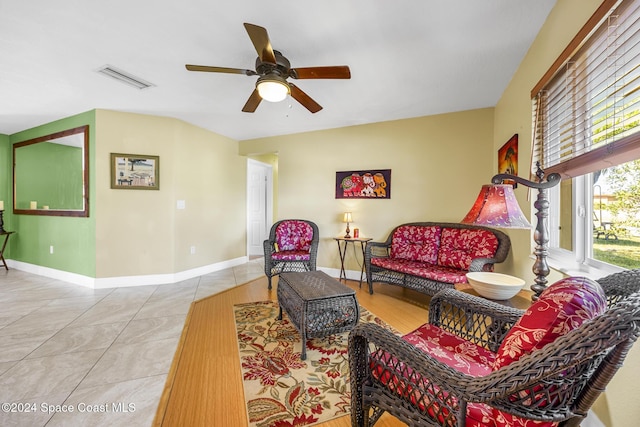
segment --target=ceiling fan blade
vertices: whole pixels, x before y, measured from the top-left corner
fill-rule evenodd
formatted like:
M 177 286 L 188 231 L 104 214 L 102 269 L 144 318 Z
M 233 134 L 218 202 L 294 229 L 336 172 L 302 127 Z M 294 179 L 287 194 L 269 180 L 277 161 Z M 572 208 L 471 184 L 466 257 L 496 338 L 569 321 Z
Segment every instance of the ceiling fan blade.
M 293 84 L 289 82 L 291 96 L 295 99 L 312 113 L 316 113 L 324 108 L 321 106 L 303 91 Z
M 212 72 L 226 73 L 237 74 L 243 74 L 249 76 L 257 75 L 256 71 L 246 69 L 228 68 L 224 67 L 206 66 L 186 64 L 185 66 L 187 70 L 191 71 Z
M 314 67 L 292 68 L 290 71 L 290 76 L 296 79 L 351 79 L 351 74 L 348 66 L 325 66 L 323 67 Z
M 276 64 L 276 59 L 269 38 L 267 31 L 265 28 L 249 23 L 244 23 L 245 28 L 256 50 L 261 61 L 273 64 Z
M 252 113 L 256 110 L 260 103 L 262 99 L 259 94 L 256 88 L 254 90 L 245 104 L 242 110 L 244 112 Z

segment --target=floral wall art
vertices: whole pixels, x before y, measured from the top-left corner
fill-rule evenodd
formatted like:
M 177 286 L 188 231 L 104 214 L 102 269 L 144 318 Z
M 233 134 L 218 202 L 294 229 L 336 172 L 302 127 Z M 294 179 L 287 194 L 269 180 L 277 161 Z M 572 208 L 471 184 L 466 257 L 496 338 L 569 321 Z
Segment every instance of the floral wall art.
M 391 169 L 383 169 L 381 170 L 370 170 L 346 171 L 336 172 L 336 199 L 348 198 L 373 199 L 390 199 L 391 195 Z

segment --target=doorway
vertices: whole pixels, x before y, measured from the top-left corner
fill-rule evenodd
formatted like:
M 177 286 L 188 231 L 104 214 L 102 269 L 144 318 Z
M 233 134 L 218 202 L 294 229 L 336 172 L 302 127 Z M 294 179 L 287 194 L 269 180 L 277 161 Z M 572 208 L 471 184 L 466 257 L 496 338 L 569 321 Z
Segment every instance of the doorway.
M 273 167 L 269 164 L 257 161 L 258 160 L 248 159 L 247 170 L 247 255 L 250 257 L 263 256 L 263 242 L 268 236 L 273 219 Z

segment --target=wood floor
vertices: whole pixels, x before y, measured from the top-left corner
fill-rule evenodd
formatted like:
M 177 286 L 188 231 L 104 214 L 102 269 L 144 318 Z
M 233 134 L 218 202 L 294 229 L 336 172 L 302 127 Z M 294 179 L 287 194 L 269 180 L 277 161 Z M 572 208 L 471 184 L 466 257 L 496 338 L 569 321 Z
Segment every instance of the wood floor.
M 231 427 L 247 425 L 247 419 L 233 313 L 233 305 L 248 302 L 277 300 L 276 285 L 268 292 L 266 277 L 193 303 L 182 334 L 181 338 L 154 421 L 154 426 L 220 426 Z M 361 290 L 356 282 L 350 281 L 346 284 L 355 290 L 359 303 L 402 333 L 408 333 L 428 320 L 427 313 L 429 297 L 400 287 L 380 284 L 374 285 L 374 295 L 369 295 L 365 283 Z M 375 426 L 382 427 L 401 426 L 405 425 L 386 413 Z M 350 426 L 350 417 L 346 416 L 321 424 L 328 427 Z

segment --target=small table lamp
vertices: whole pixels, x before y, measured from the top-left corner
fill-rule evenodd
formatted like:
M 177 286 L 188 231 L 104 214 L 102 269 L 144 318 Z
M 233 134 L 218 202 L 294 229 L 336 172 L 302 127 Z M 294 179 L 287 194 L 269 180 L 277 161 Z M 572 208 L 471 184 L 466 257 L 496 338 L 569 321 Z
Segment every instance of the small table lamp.
M 350 232 L 349 223 L 353 222 L 352 219 L 352 213 L 350 212 L 346 212 L 344 213 L 343 222 L 347 224 L 346 229 L 346 233 L 344 237 L 345 238 L 351 238 Z
M 547 191 L 550 188 L 560 183 L 561 177 L 559 173 L 551 173 L 544 182 L 544 173 L 538 162 L 536 174 L 539 181 L 535 182 L 510 174 L 497 174 L 492 179 L 492 185 L 484 185 L 473 206 L 469 212 L 461 222 L 467 224 L 472 224 L 490 226 L 498 228 L 531 228 L 530 224 L 520 209 L 515 197 L 512 185 L 501 183 L 505 180 L 511 180 L 522 184 L 528 187 L 538 189 L 538 196 L 534 204 L 536 211 L 537 223 L 533 237 L 536 244 L 534 252 L 537 258 L 531 271 L 536 275 L 535 284 L 530 286 L 535 294 L 532 299 L 537 300 L 546 287 L 547 281 L 546 277 L 550 272 L 547 262 L 548 246 L 549 239 L 546 221 L 548 216 L 549 205 Z

